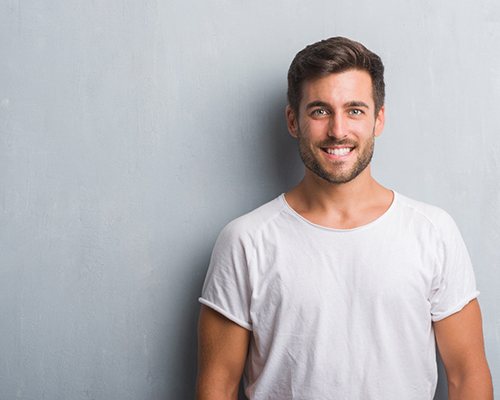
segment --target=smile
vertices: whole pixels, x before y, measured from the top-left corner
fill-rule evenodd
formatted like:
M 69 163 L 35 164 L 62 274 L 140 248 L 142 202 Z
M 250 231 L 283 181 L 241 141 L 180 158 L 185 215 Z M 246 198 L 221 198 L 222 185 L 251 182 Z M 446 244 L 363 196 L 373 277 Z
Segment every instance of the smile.
M 333 148 L 327 147 L 329 148 L 322 148 L 322 150 L 328 154 L 336 156 L 344 156 L 350 153 L 353 149 L 354 148 L 348 147 L 337 147 Z

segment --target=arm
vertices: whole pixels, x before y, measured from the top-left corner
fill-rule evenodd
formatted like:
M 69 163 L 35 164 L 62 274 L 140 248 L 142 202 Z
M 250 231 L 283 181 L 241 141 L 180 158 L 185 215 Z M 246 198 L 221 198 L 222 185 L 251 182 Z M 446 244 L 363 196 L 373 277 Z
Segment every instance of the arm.
M 434 330 L 439 351 L 446 371 L 448 383 L 449 399 L 472 400 L 493 400 L 493 391 L 491 377 L 485 355 L 484 349 L 481 314 L 478 302 L 474 299 L 460 311 L 448 317 L 434 323 Z
M 250 336 L 250 331 L 236 324 L 210 308 L 202 305 L 199 322 L 198 335 L 198 361 L 197 400 L 233 400 L 237 399 L 238 389 L 246 360 Z

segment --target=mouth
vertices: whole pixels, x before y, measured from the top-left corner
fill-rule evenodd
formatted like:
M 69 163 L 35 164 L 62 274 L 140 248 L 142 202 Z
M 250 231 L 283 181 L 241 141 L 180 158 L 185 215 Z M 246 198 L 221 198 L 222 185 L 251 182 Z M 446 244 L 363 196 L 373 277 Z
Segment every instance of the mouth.
M 332 147 L 322 147 L 321 150 L 333 158 L 339 158 L 346 157 L 351 153 L 354 148 L 355 147 L 349 146 L 336 146 Z

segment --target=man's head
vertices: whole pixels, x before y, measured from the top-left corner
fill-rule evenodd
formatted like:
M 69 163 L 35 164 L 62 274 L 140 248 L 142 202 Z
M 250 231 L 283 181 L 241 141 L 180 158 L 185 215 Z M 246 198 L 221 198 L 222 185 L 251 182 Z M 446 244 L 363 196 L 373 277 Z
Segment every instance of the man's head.
M 338 73 L 353 69 L 365 71 L 370 75 L 372 82 L 372 92 L 376 115 L 384 104 L 385 92 L 384 75 L 384 66 L 379 56 L 369 50 L 360 43 L 343 37 L 333 37 L 310 45 L 297 53 L 290 66 L 288 73 L 288 102 L 293 111 L 298 115 L 300 102 L 302 98 L 302 87 L 304 82 L 326 76 L 332 73 Z
M 300 155 L 306 167 L 306 176 L 319 177 L 330 183 L 339 184 L 348 183 L 359 176 L 370 177 L 369 165 L 373 154 L 375 137 L 381 134 L 384 124 L 384 96 L 383 65 L 379 57 L 360 44 L 345 38 L 331 38 L 309 46 L 297 54 L 290 67 L 288 76 L 289 84 L 288 96 L 290 101 L 286 109 L 287 124 L 290 134 L 297 139 Z

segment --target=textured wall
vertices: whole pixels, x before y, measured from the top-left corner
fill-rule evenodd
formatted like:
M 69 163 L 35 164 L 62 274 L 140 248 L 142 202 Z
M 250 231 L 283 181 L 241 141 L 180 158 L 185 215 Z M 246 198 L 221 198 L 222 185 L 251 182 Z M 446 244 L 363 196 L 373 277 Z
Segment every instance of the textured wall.
M 402 193 L 444 207 L 455 217 L 469 246 L 481 294 L 487 351 L 496 387 L 500 388 L 500 123 L 498 108 L 500 101 L 500 4 L 494 0 L 459 3 L 449 0 L 373 1 L 183 1 L 133 0 L 85 1 L 4 0 L 0 4 L 0 399 L 191 399 L 195 380 L 197 299 L 214 239 L 225 222 L 288 189 L 302 173 L 292 140 L 287 137 L 283 116 L 286 71 L 293 55 L 303 46 L 324 37 L 343 35 L 362 41 L 381 55 L 387 68 L 387 126 L 377 145 L 373 171 L 382 183 Z

